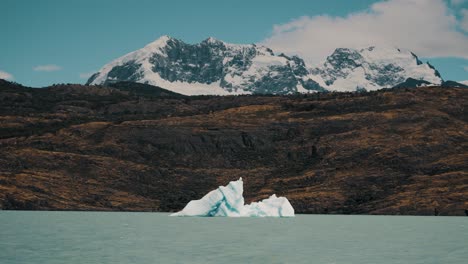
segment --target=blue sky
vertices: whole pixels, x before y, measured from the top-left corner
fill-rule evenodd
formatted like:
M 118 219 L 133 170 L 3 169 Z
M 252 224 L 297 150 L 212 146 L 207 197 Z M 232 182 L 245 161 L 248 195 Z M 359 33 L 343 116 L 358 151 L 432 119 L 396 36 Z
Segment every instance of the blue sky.
M 346 23 L 360 16 L 383 24 L 387 20 L 378 18 L 382 9 L 395 10 L 403 5 L 401 0 L 391 0 L 391 5 L 378 5 L 383 1 L 359 0 L 338 0 L 316 1 L 307 0 L 271 1 L 246 1 L 242 0 L 230 1 L 185 1 L 177 0 L 167 1 L 83 0 L 79 1 L 51 0 L 1 0 L 0 7 L 2 14 L 0 21 L 2 28 L 2 41 L 0 41 L 0 73 L 10 75 L 10 79 L 23 84 L 38 87 L 49 85 L 53 83 L 84 83 L 86 75 L 97 70 L 106 63 L 127 53 L 142 47 L 162 35 L 169 35 L 191 43 L 198 42 L 210 36 L 232 43 L 264 43 L 272 46 L 274 50 L 296 51 L 311 59 L 326 55 L 314 50 L 316 45 L 330 47 L 331 43 L 340 45 L 338 21 Z M 452 33 L 442 37 L 450 39 L 441 44 L 435 40 L 417 36 L 420 43 L 429 43 L 418 54 L 419 46 L 411 47 L 401 47 L 413 50 L 425 60 L 428 60 L 440 70 L 445 79 L 460 80 L 468 80 L 468 51 L 464 46 L 468 47 L 468 29 L 464 30 L 468 19 L 468 2 L 463 0 L 404 0 L 420 2 L 428 6 L 428 13 L 434 12 L 434 20 L 447 20 L 443 28 L 435 25 L 433 33 L 439 35 L 447 30 Z M 338 39 L 321 39 L 321 36 L 311 35 L 315 28 L 322 27 L 320 16 L 333 21 L 330 30 L 337 30 Z M 418 41 L 398 40 L 396 44 L 410 46 Z M 348 36 L 342 46 L 356 44 Z M 375 34 L 375 39 L 381 39 L 378 32 L 369 36 L 370 42 Z M 420 27 L 425 28 L 430 27 L 422 20 Z M 383 30 L 376 28 L 376 32 L 385 31 L 388 27 L 382 26 Z M 296 25 L 298 21 L 304 22 L 298 30 Z M 300 42 L 304 46 L 294 46 L 294 42 Z M 407 35 L 410 40 L 416 34 Z M 410 32 L 419 32 L 417 28 Z M 409 29 L 401 27 L 403 31 Z

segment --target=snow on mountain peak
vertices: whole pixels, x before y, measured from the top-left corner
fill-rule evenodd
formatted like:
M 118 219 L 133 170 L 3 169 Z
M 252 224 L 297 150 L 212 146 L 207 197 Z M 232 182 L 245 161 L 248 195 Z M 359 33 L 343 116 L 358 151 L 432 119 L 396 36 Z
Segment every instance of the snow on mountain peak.
M 322 65 L 311 70 L 315 80 L 328 90 L 339 91 L 353 91 L 361 89 L 371 90 L 375 90 L 392 87 L 410 78 L 418 80 L 424 80 L 433 84 L 441 84 L 442 82 L 440 75 L 430 64 L 421 62 L 417 56 L 412 52 L 394 47 L 386 46 L 371 47 L 360 49 L 340 48 L 336 49 L 326 60 Z
M 88 80 L 88 84 L 103 84 L 119 81 L 131 81 L 152 84 L 180 93 L 188 95 L 205 94 L 212 94 L 223 95 L 228 94 L 263 93 L 286 94 L 301 91 L 315 91 L 320 88 L 314 81 L 306 77 L 308 72 L 302 59 L 296 57 L 276 56 L 271 49 L 263 46 L 236 44 L 231 44 L 220 41 L 213 38 L 209 38 L 197 44 L 189 44 L 179 40 L 164 36 L 140 49 L 115 60 L 105 66 Z
M 203 40 L 203 42 L 208 43 L 224 43 L 224 42 L 213 37 L 208 37 L 207 39 Z
M 175 38 L 173 38 L 167 35 L 163 35 L 154 41 L 146 45 L 145 48 L 160 48 L 165 46 L 166 44 L 167 46 L 167 42 Z
M 105 84 L 110 82 L 127 81 L 145 83 L 163 87 L 172 91 L 188 95 L 208 94 L 225 95 L 230 94 L 269 93 L 276 94 L 307 93 L 321 91 L 338 91 L 373 90 L 392 87 L 410 78 L 426 81 L 433 84 L 440 84 L 442 79 L 437 71 L 428 63 L 423 63 L 412 52 L 392 47 L 370 47 L 361 49 L 337 48 L 320 66 L 310 69 L 300 57 L 281 54 L 277 55 L 270 48 L 253 44 L 232 44 L 210 37 L 197 44 L 191 44 L 165 35 L 138 50 L 125 55 L 107 64 L 88 80 L 87 84 Z

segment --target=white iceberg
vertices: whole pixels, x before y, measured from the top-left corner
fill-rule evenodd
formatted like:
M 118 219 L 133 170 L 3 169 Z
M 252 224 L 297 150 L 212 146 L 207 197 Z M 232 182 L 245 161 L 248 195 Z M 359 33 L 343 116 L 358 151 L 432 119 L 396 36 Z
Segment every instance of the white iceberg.
M 294 210 L 286 197 L 278 197 L 274 194 L 267 199 L 249 204 L 245 205 L 243 195 L 243 182 L 241 177 L 239 180 L 230 182 L 227 186 L 221 186 L 215 190 L 211 191 L 199 200 L 192 200 L 179 212 L 171 214 L 171 216 L 214 216 L 237 217 L 294 217 Z

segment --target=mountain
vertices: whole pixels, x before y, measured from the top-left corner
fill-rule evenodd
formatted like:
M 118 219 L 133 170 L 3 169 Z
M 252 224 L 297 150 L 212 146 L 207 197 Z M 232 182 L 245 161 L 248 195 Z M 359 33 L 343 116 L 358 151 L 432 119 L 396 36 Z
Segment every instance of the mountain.
M 464 81 L 460 81 L 457 83 L 465 84 L 463 85 L 468 85 L 468 80 Z
M 391 88 L 411 88 L 425 86 L 433 86 L 434 84 L 424 80 L 417 80 L 412 78 L 408 78 L 405 82 L 398 84 Z M 449 81 L 443 81 L 440 85 L 440 87 L 462 88 L 468 88 L 468 86 L 458 82 L 447 80 Z
M 160 86 L 175 92 L 187 95 L 210 94 L 220 95 L 261 93 L 284 94 L 322 90 L 314 81 L 307 77 L 308 71 L 303 60 L 296 56 L 276 55 L 268 47 L 253 45 L 241 45 L 229 44 L 213 38 L 209 38 L 197 44 L 188 44 L 183 41 L 166 36 L 164 36 L 141 49 L 117 59 L 106 65 L 97 73 L 90 77 L 87 84 L 101 85 L 119 81 L 128 81 L 144 83 Z
M 409 78 L 404 81 L 404 82 L 398 84 L 391 88 L 410 88 L 426 86 L 430 86 L 431 84 L 430 82 L 423 80 L 419 80 L 411 78 Z
M 450 81 L 444 81 L 441 86 L 444 87 L 455 87 L 464 88 L 468 88 L 468 83 L 458 82 L 452 81 L 448 80 Z
M 136 51 L 130 53 L 107 64 L 89 79 L 87 84 L 102 85 L 120 81 L 138 82 L 163 87 L 169 90 L 186 95 L 212 94 L 217 95 L 240 94 L 284 94 L 335 91 L 374 90 L 393 87 L 409 78 L 426 81 L 432 84 L 440 84 L 442 79 L 438 71 L 428 63 L 422 63 L 414 53 L 393 48 L 372 47 L 360 50 L 340 48 L 327 58 L 323 65 L 313 68 L 307 65 L 301 57 L 276 54 L 266 46 L 230 44 L 210 37 L 198 44 L 190 44 L 168 36 L 164 36 Z
M 146 89 L 159 89 L 142 84 L 117 84 L 117 88 L 103 86 L 57 85 L 41 89 L 33 89 L 0 80 L 0 209 L 45 210 L 90 210 L 179 211 L 191 200 L 199 199 L 209 191 L 232 180 L 243 177 L 246 203 L 263 199 L 274 193 L 287 197 L 297 213 L 464 215 L 468 207 L 468 162 L 468 88 L 425 87 L 356 93 L 322 93 L 280 96 L 204 96 L 196 97 L 167 95 L 164 90 L 157 94 L 146 95 Z
M 333 91 L 353 91 L 362 89 L 369 90 L 375 90 L 393 87 L 404 82 L 408 79 L 415 80 L 422 83 L 438 85 L 442 83 L 442 77 L 434 67 L 428 63 L 423 63 L 414 53 L 391 47 L 371 47 L 359 50 L 346 48 L 336 49 L 332 55 L 328 56 L 325 62 L 318 67 L 311 69 L 311 73 L 314 75 L 313 79 L 326 89 Z

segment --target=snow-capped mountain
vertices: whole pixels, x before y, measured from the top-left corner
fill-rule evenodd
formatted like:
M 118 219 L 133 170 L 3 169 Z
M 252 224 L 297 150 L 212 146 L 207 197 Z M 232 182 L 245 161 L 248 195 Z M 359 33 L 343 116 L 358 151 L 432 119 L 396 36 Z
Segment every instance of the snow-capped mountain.
M 360 50 L 343 48 L 336 49 L 332 55 L 328 56 L 325 62 L 318 67 L 311 69 L 312 78 L 327 90 L 336 91 L 353 91 L 361 89 L 370 90 L 375 90 L 392 87 L 402 83 L 409 79 L 418 80 L 427 85 L 432 84 L 437 85 L 441 84 L 443 80 L 438 71 L 430 64 L 421 62 L 414 53 L 396 48 L 386 47 L 371 47 Z
M 162 87 L 172 91 L 187 95 L 213 94 L 218 95 L 259 93 L 268 94 L 279 94 L 304 93 L 322 91 L 339 91 L 374 90 L 392 87 L 410 78 L 425 81 L 432 84 L 440 84 L 442 80 L 441 76 L 430 64 L 421 62 L 413 53 L 394 48 L 380 48 L 372 47 L 360 50 L 339 48 L 320 66 L 313 68 L 307 66 L 303 59 L 296 56 L 287 56 L 283 54 L 275 54 L 269 47 L 255 45 L 231 44 L 212 38 L 207 39 L 197 44 L 189 44 L 168 36 L 164 36 L 136 51 L 130 53 L 107 64 L 90 78 L 86 84 L 101 85 L 121 81 L 145 83 Z
M 460 81 L 459 83 L 466 85 L 468 85 L 468 80 L 464 81 Z
M 284 55 L 275 55 L 271 49 L 253 44 L 249 45 L 243 45 L 229 44 L 210 37 L 198 44 L 188 44 L 180 40 L 164 36 L 142 48 L 115 60 L 105 66 L 88 80 L 88 84 L 103 84 L 119 81 L 132 81 L 156 85 L 185 95 L 212 94 L 220 95 L 231 94 L 266 93 L 283 94 L 313 91 L 323 89 L 307 76 L 309 73 L 303 60 L 295 56 L 291 57 Z

